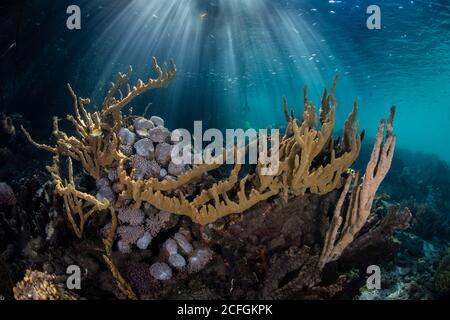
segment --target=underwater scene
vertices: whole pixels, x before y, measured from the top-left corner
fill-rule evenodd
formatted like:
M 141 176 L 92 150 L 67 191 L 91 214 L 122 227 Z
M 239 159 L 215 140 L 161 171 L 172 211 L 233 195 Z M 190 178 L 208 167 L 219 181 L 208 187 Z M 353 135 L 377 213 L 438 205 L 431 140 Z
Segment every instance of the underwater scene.
M 450 298 L 450 97 L 450 2 L 446 0 L 16 0 L 2 0 L 0 10 L 0 300 L 267 300 L 442 300 Z M 193 310 L 187 304 L 180 314 L 202 315 L 203 309 Z

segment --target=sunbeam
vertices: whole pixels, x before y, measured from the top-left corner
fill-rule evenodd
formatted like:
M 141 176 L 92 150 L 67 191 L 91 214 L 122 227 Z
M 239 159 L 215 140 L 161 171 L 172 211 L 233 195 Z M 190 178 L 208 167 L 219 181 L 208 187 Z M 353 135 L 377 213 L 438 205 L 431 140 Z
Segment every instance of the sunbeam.
M 181 119 L 192 120 L 192 113 L 184 111 L 182 101 L 188 101 L 188 108 L 195 107 L 210 125 L 255 127 L 274 125 L 282 121 L 279 111 L 282 96 L 286 95 L 297 103 L 300 98 L 301 87 L 307 80 L 312 86 L 311 91 L 318 93 L 324 84 L 320 70 L 330 69 L 325 60 L 332 55 L 321 35 L 312 28 L 309 20 L 304 18 L 304 10 L 283 6 L 273 0 L 213 0 L 209 1 L 191 0 L 157 0 L 153 1 L 137 0 L 131 2 L 109 22 L 108 26 L 92 45 L 94 51 L 108 61 L 107 68 L 103 68 L 101 79 L 94 94 L 101 95 L 103 84 L 113 73 L 125 68 L 128 63 L 149 66 L 149 55 L 155 55 L 162 59 L 175 59 L 180 69 L 176 80 L 170 89 L 170 97 L 164 98 L 164 103 L 180 109 L 175 112 L 186 115 Z

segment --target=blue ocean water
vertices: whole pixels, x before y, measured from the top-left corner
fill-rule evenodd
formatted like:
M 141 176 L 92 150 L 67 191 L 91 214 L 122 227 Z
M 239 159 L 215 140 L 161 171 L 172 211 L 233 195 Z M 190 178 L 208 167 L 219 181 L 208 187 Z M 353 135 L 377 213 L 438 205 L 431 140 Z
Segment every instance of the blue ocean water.
M 152 54 L 162 61 L 174 59 L 178 66 L 178 75 L 169 88 L 140 97 L 132 107 L 139 113 L 150 103 L 150 112 L 165 117 L 172 128 L 179 127 L 191 128 L 194 120 L 204 120 L 204 126 L 222 128 L 279 126 L 283 124 L 282 96 L 286 95 L 291 108 L 300 112 L 303 98 L 302 86 L 308 84 L 311 99 L 318 102 L 325 86 L 330 86 L 334 76 L 339 73 L 337 126 L 342 123 L 350 110 L 354 99 L 358 101 L 361 127 L 366 129 L 369 136 L 374 134 L 379 120 L 387 115 L 391 104 L 397 105 L 396 131 L 400 147 L 436 154 L 443 159 L 450 160 L 450 150 L 447 146 L 448 128 L 450 124 L 450 4 L 448 0 L 360 0 L 161 0 L 109 1 L 77 1 L 82 10 L 82 30 L 69 32 L 64 26 L 67 15 L 50 6 L 35 16 L 48 28 L 42 48 L 34 57 L 28 74 L 38 73 L 45 67 L 55 78 L 55 91 L 62 92 L 61 100 L 67 107 L 50 107 L 42 113 L 59 112 L 62 116 L 70 110 L 70 101 L 63 86 L 69 81 L 81 95 L 92 97 L 99 102 L 118 71 L 126 72 L 128 64 L 134 65 L 135 77 L 147 78 Z M 366 25 L 368 5 L 378 5 L 381 10 L 381 30 L 369 30 Z M 51 16 L 51 23 L 44 23 Z

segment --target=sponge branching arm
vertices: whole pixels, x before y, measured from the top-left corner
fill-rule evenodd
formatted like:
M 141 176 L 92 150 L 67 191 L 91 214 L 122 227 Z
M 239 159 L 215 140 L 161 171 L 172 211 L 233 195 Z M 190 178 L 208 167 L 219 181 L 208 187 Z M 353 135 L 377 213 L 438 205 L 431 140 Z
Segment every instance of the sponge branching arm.
M 373 202 L 377 191 L 380 185 L 390 168 L 392 161 L 396 142 L 396 138 L 393 134 L 393 121 L 396 107 L 392 107 L 387 122 L 381 121 L 376 137 L 371 157 L 364 176 L 361 180 L 358 173 L 354 178 L 351 174 L 347 179 L 336 207 L 334 213 L 329 229 L 326 235 L 323 249 L 320 258 L 319 267 L 322 268 L 328 263 L 338 259 L 346 248 L 351 244 L 357 234 L 365 224 L 370 214 Z M 342 215 L 344 201 L 349 193 L 351 198 L 345 215 L 345 220 L 343 226 L 342 225 L 344 219 Z M 353 179 L 354 183 L 353 189 L 349 192 Z

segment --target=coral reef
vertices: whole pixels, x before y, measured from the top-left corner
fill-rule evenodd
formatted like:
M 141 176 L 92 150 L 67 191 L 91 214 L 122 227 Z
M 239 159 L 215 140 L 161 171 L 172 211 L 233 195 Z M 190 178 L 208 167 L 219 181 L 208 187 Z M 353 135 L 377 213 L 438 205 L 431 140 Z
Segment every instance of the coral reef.
M 435 241 L 439 239 L 450 241 L 450 216 L 447 214 L 450 210 L 450 169 L 448 163 L 438 158 L 434 155 L 425 154 L 402 149 L 398 149 L 395 154 L 393 164 L 388 175 L 382 185 L 380 191 L 388 196 L 383 200 L 388 203 L 399 203 L 410 208 L 413 215 L 411 226 L 411 232 L 428 241 Z M 364 162 L 369 157 L 367 148 L 362 148 L 362 159 L 357 162 Z
M 426 240 L 431 240 L 434 238 L 438 238 L 450 240 L 450 219 L 448 216 L 447 211 L 442 211 L 433 206 L 426 203 L 418 203 L 417 201 L 413 201 L 405 201 L 405 204 L 409 206 L 414 214 L 414 218 L 413 216 L 411 231 L 415 234 L 421 237 Z
M 433 278 L 439 265 L 439 261 L 441 256 L 442 248 L 425 241 L 410 233 L 404 232 L 397 235 L 403 244 L 395 258 L 382 269 L 382 277 L 381 290 L 370 290 L 364 285 L 360 290 L 358 299 L 365 300 L 405 300 L 409 299 L 420 300 L 438 298 L 438 293 L 433 284 Z
M 159 66 L 153 58 L 153 66 L 158 78 L 145 81 L 139 80 L 132 88 L 128 83 L 131 73 L 121 74 L 105 96 L 101 110 L 90 113 L 86 109 L 91 100 L 79 98 L 69 85 L 74 104 L 74 114 L 66 117 L 74 126 L 76 134 L 70 135 L 60 130 L 57 117 L 53 122 L 53 134 L 56 139 L 56 146 L 36 143 L 22 126 L 22 131 L 33 145 L 53 154 L 53 165 L 47 168 L 51 174 L 55 191 L 63 199 L 65 213 L 76 235 L 82 239 L 90 221 L 109 218 L 110 222 L 102 230 L 105 253 L 103 257 L 114 277 L 123 296 L 134 299 L 138 297 L 129 283 L 136 283 L 129 270 L 137 269 L 140 278 L 149 278 L 148 271 L 153 279 L 173 283 L 174 276 L 180 280 L 188 274 L 199 272 L 215 258 L 210 248 L 189 242 L 190 233 L 175 233 L 163 246 L 164 254 L 148 268 L 140 261 L 127 268 L 129 281 L 119 271 L 120 263 L 114 263 L 116 239 L 120 254 L 133 254 L 134 244 L 142 251 L 153 245 L 152 241 L 178 223 L 179 216 L 186 216 L 201 229 L 198 239 L 224 248 L 223 238 L 233 243 L 225 233 L 217 240 L 217 232 L 209 237 L 206 227 L 220 223 L 222 217 L 231 222 L 238 218 L 230 215 L 247 211 L 243 218 L 265 206 L 265 214 L 280 220 L 286 208 L 275 208 L 268 199 L 280 199 L 288 205 L 306 197 L 325 196 L 344 186 L 331 222 L 319 214 L 305 226 L 316 231 L 301 229 L 301 245 L 278 252 L 269 261 L 263 296 L 275 298 L 299 294 L 309 287 L 311 296 L 332 296 L 344 288 L 344 277 L 335 278 L 335 285 L 321 286 L 322 272 L 328 264 L 365 246 L 364 237 L 379 237 L 381 242 L 391 242 L 392 228 L 408 226 L 409 211 L 405 210 L 398 216 L 394 208 L 380 224 L 360 235 L 361 231 L 371 215 L 371 209 L 375 194 L 390 166 L 395 147 L 395 138 L 392 133 L 394 108 L 387 122 L 381 122 L 370 162 L 362 179 L 350 170 L 360 151 L 361 139 L 356 122 L 357 108 L 356 102 L 346 121 L 342 140 L 332 138 L 337 102 L 334 95 L 337 77 L 329 94 L 325 88 L 319 112 L 309 99 L 306 86 L 304 92 L 304 105 L 301 119 L 296 119 L 284 98 L 284 110 L 287 123 L 286 132 L 279 142 L 279 170 L 272 175 L 261 174 L 269 165 L 260 163 L 242 177 L 243 166 L 236 163 L 228 176 L 211 184 L 211 177 L 208 173 L 222 166 L 218 163 L 189 166 L 177 165 L 171 161 L 171 133 L 164 125 L 163 119 L 154 116 L 150 119 L 122 115 L 122 110 L 139 94 L 152 89 L 166 87 L 176 74 L 175 63 L 170 71 Z M 96 182 L 95 195 L 81 189 L 76 177 L 73 161 L 80 163 L 83 168 Z M 297 277 L 285 287 L 280 285 L 284 281 L 283 274 L 290 274 L 297 269 Z M 224 150 L 224 154 L 239 157 L 246 149 L 237 148 L 233 150 Z M 307 233 L 311 236 L 323 235 L 310 243 L 312 250 L 307 249 Z M 67 174 L 62 173 L 62 157 L 67 157 Z M 317 250 L 324 237 L 325 241 L 320 256 Z M 345 221 L 341 231 L 342 216 L 346 206 Z M 128 88 L 126 95 L 121 91 L 125 84 Z M 317 226 L 312 225 L 318 218 L 322 223 Z M 140 292 L 154 292 L 148 287 Z M 250 225 L 246 231 L 253 235 Z
M 89 99 L 77 99 L 73 91 L 76 117 L 67 116 L 75 126 L 80 139 L 59 131 L 57 119 L 54 123 L 54 134 L 58 139 L 55 147 L 39 144 L 33 141 L 28 133 L 23 131 L 34 145 L 55 154 L 54 163 L 51 169 L 59 193 L 65 197 L 68 210 L 74 210 L 68 213 L 77 235 L 81 237 L 85 220 L 94 212 L 106 209 L 108 203 L 95 200 L 78 192 L 72 182 L 72 159 L 80 161 L 84 168 L 96 179 L 100 179 L 102 172 L 107 171 L 116 163 L 118 176 L 123 189 L 118 200 L 119 204 L 132 199 L 139 208 L 142 202 L 147 202 L 161 210 L 190 217 L 194 222 L 206 224 L 233 213 L 241 213 L 259 202 L 281 193 L 286 200 L 291 196 L 303 194 L 307 189 L 314 193 L 323 194 L 340 187 L 342 183 L 341 176 L 357 158 L 360 146 L 360 138 L 357 134 L 357 125 L 353 126 L 356 115 L 356 104 L 346 123 L 343 144 L 335 147 L 331 134 L 334 127 L 336 103 L 334 96 L 335 82 L 330 95 L 325 91 L 320 112 L 320 119 L 322 126 L 318 129 L 318 118 L 313 104 L 309 101 L 305 90 L 305 105 L 301 123 L 289 115 L 285 100 L 285 110 L 288 127 L 285 135 L 280 142 L 280 170 L 274 176 L 263 176 L 258 173 L 264 168 L 262 164 L 258 165 L 255 174 L 249 175 L 238 181 L 238 175 L 241 169 L 241 165 L 236 165 L 229 178 L 205 190 L 194 199 L 189 201 L 182 193 L 178 197 L 168 196 L 163 193 L 182 187 L 206 172 L 218 168 L 217 164 L 206 164 L 195 166 L 188 171 L 170 162 L 166 171 L 177 178 L 160 181 L 156 176 L 162 172 L 158 163 L 150 159 L 154 157 L 153 143 L 162 143 L 170 137 L 170 131 L 163 127 L 156 126 L 149 120 L 148 130 L 142 128 L 142 123 L 146 119 L 135 119 L 138 126 L 136 133 L 121 127 L 124 120 L 120 111 L 138 94 L 147 90 L 167 85 L 175 74 L 175 69 L 168 73 L 161 70 L 154 59 L 154 66 L 160 78 L 151 81 L 146 85 L 141 81 L 121 101 L 113 98 L 114 93 L 127 81 L 129 76 L 120 75 L 118 80 L 113 85 L 104 101 L 103 111 L 89 114 L 84 107 L 89 103 Z M 60 155 L 69 156 L 69 182 L 66 186 L 61 179 L 59 160 Z M 137 156 L 131 156 L 133 171 L 130 176 L 126 170 L 127 157 L 119 150 L 126 150 L 129 155 L 131 144 L 136 148 Z M 82 213 L 79 206 L 75 205 L 77 199 L 85 201 L 93 207 L 87 214 Z M 313 162 L 318 158 L 325 156 L 329 158 L 329 162 L 314 168 Z M 135 142 L 137 131 L 150 137 Z M 158 157 L 167 162 L 167 156 L 161 156 L 161 149 L 168 147 L 158 145 Z M 228 194 L 237 188 L 237 199 L 231 200 Z M 80 224 L 76 225 L 73 218 L 75 213 L 79 218 Z
M 438 293 L 443 294 L 450 294 L 450 254 L 447 254 L 441 261 L 439 266 L 434 276 L 434 287 Z

